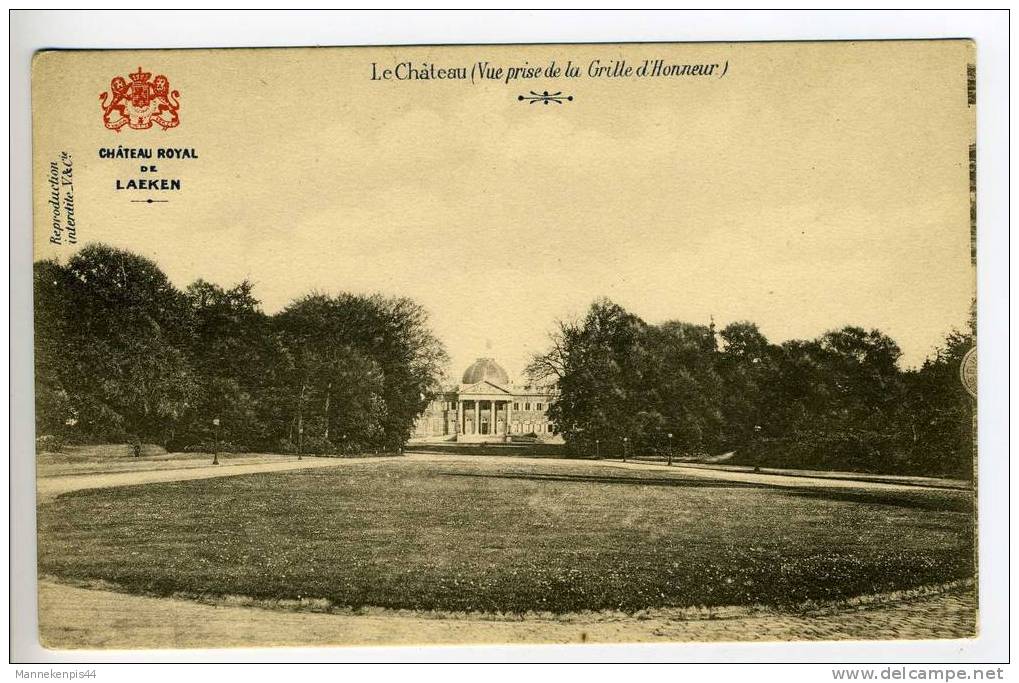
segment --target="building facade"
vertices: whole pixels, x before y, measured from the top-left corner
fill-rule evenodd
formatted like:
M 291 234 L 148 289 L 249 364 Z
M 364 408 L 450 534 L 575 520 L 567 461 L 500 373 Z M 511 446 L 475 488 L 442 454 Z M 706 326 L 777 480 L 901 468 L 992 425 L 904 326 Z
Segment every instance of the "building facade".
M 414 438 L 476 443 L 490 443 L 511 442 L 516 436 L 522 440 L 533 436 L 548 441 L 559 440 L 548 417 L 548 406 L 555 396 L 551 388 L 528 384 L 520 385 L 511 383 L 507 372 L 492 358 L 480 358 L 466 369 L 458 386 L 444 391 L 431 401 L 415 425 Z

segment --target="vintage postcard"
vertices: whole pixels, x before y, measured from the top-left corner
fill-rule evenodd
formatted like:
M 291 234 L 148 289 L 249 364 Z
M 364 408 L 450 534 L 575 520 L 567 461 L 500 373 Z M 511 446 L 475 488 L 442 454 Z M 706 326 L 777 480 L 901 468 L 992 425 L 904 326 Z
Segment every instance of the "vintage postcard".
M 38 52 L 33 63 L 34 301 L 39 637 L 51 649 L 458 644 L 951 639 L 977 636 L 976 410 L 975 45 L 966 39 L 912 41 L 490 45 Z

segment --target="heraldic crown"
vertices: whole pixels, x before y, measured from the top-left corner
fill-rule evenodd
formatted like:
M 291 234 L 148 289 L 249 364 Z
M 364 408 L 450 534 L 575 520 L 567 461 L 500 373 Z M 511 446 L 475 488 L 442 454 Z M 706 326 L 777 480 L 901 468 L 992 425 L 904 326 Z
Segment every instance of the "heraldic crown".
M 143 83 L 148 81 L 151 76 L 151 72 L 143 72 L 142 68 L 140 65 L 137 72 L 130 73 L 129 76 L 133 82 L 138 83 Z

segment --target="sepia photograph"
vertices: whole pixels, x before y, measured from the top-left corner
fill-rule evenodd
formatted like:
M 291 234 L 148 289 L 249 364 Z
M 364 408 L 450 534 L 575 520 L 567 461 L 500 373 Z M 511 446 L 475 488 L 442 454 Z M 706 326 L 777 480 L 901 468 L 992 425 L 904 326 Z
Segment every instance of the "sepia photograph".
M 965 37 L 935 40 L 519 43 L 208 49 L 41 49 L 31 59 L 33 249 L 31 270 L 37 637 L 42 648 L 57 652 L 329 647 L 969 641 L 981 634 L 979 575 L 977 356 L 977 43 Z

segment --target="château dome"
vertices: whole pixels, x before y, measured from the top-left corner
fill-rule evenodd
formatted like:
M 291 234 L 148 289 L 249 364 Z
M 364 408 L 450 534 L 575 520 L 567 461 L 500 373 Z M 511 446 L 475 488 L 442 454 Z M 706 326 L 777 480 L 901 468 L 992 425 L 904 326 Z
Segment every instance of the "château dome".
M 466 385 L 473 384 L 483 381 L 488 381 L 498 386 L 505 387 L 509 385 L 509 377 L 504 368 L 491 358 L 479 358 L 467 368 L 462 377 L 462 383 Z

